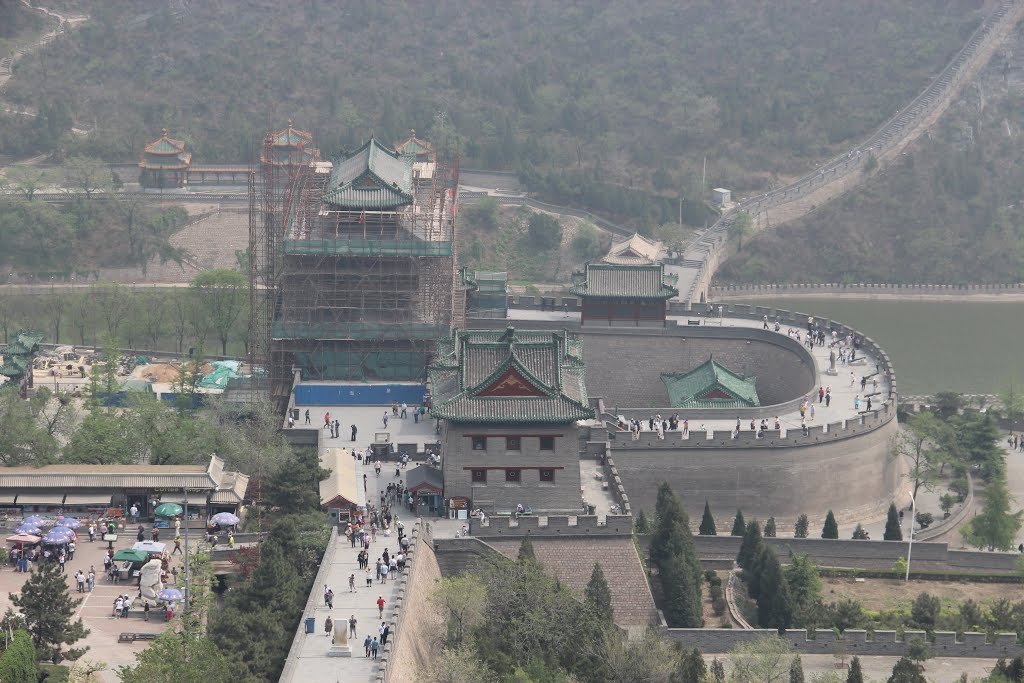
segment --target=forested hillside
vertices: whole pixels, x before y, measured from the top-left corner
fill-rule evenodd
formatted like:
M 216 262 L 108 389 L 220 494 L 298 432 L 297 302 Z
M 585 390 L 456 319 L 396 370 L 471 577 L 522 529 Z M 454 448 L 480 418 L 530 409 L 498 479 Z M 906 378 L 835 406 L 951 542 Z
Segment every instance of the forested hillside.
M 1024 134 L 1024 34 L 1019 27 L 1011 39 L 927 136 L 922 137 L 895 165 L 874 177 L 862 187 L 805 218 L 760 235 L 750 241 L 717 274 L 722 283 L 817 282 L 935 283 L 942 284 L 1020 282 L 1024 277 L 1024 167 L 1020 140 Z
M 328 154 L 354 145 L 371 134 L 393 141 L 413 127 L 437 140 L 456 139 L 466 165 L 523 170 L 552 199 L 588 200 L 581 187 L 597 179 L 674 196 L 698 194 L 703 157 L 707 156 L 708 186 L 724 185 L 745 193 L 808 169 L 836 149 L 865 134 L 913 96 L 956 50 L 978 21 L 981 0 L 772 0 L 653 0 L 641 3 L 569 3 L 533 0 L 509 3 L 405 2 L 382 0 L 271 2 L 267 0 L 160 3 L 138 0 L 98 0 L 80 4 L 93 20 L 18 63 L 6 97 L 27 105 L 67 108 L 81 125 L 99 127 L 91 136 L 61 140 L 65 153 L 97 155 L 110 160 L 130 159 L 164 126 L 189 142 L 198 162 L 246 160 L 256 139 L 290 117 L 315 131 L 317 142 Z M 0 152 L 20 139 L 17 121 L 0 126 Z M 560 183 L 550 183 L 550 170 L 575 170 Z

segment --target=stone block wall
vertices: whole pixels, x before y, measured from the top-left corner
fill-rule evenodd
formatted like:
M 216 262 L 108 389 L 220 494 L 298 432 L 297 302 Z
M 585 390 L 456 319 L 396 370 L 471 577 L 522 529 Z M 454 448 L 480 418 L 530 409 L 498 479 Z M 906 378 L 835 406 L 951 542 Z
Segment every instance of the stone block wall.
M 872 638 L 865 631 L 851 630 L 840 636 L 829 630 L 820 630 L 810 639 L 805 629 L 789 629 L 783 636 L 797 654 L 831 654 L 843 650 L 850 656 L 903 656 L 910 640 L 915 637 L 927 637 L 924 631 L 906 631 L 899 640 L 895 631 L 875 631 Z M 1018 641 L 1016 634 L 997 634 L 990 643 L 984 633 L 964 633 L 961 641 L 956 639 L 956 633 L 936 632 L 933 646 L 936 656 L 946 657 L 995 658 L 1001 657 L 1010 658 L 1024 654 L 1024 642 Z M 660 631 L 667 637 L 680 643 L 684 649 L 698 648 L 703 654 L 718 654 L 728 652 L 737 645 L 751 642 L 777 634 L 773 629 L 685 629 L 667 628 Z

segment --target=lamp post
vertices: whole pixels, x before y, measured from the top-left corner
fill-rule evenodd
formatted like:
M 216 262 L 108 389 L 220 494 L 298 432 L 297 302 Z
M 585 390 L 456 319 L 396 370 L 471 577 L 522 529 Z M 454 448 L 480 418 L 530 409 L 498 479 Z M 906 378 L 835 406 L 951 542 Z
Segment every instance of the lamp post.
M 189 612 L 190 587 L 189 550 L 189 537 L 188 530 L 189 526 L 188 519 L 188 492 L 187 488 L 183 488 L 184 497 L 183 516 L 183 524 L 185 532 L 185 545 L 183 563 L 184 561 L 184 570 L 185 588 L 183 604 L 183 611 Z
M 906 565 L 905 582 L 909 582 L 910 564 L 913 540 L 914 527 L 916 507 L 916 499 L 913 494 L 912 490 L 908 490 L 908 495 L 910 495 L 912 502 L 910 525 L 908 549 Z

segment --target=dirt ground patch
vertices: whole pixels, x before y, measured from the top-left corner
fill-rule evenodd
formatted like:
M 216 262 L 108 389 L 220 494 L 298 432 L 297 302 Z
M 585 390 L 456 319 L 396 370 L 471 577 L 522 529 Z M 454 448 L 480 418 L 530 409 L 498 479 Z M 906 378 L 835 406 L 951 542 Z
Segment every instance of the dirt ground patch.
M 993 583 L 974 583 L 943 581 L 911 581 L 908 586 L 903 581 L 888 579 L 868 579 L 858 582 L 851 578 L 823 578 L 822 597 L 826 603 L 847 599 L 857 600 L 867 610 L 890 610 L 904 607 L 908 609 L 916 596 L 923 591 L 938 597 L 945 603 L 958 603 L 970 598 L 979 603 L 989 603 L 1001 597 L 1016 600 L 1022 597 L 1020 585 Z

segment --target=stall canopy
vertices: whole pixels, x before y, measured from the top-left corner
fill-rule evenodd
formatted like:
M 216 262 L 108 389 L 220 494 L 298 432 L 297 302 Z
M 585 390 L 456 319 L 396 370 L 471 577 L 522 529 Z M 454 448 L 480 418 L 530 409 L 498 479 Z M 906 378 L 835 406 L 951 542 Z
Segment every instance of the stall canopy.
M 15 503 L 16 494 L 12 493 L 0 493 L 0 504 L 10 505 Z
M 191 492 L 187 494 L 187 504 L 191 506 L 205 506 L 207 503 L 207 493 Z M 173 502 L 181 504 L 186 504 L 186 496 L 179 493 L 177 494 L 164 494 L 160 497 L 162 502 Z
M 64 491 L 51 490 L 53 491 L 36 491 L 28 493 L 19 493 L 17 497 L 17 505 L 47 504 L 58 505 L 62 504 L 65 496 Z
M 319 483 L 321 504 L 323 509 L 338 508 L 346 508 L 352 506 L 365 506 L 365 497 L 362 486 L 357 484 L 357 478 L 355 462 L 350 451 L 345 448 L 325 448 L 322 453 L 320 460 L 322 468 L 330 471 L 328 477 Z
M 94 492 L 80 492 L 68 493 L 64 499 L 64 505 L 97 505 L 110 506 L 112 495 L 108 492 L 96 491 Z

